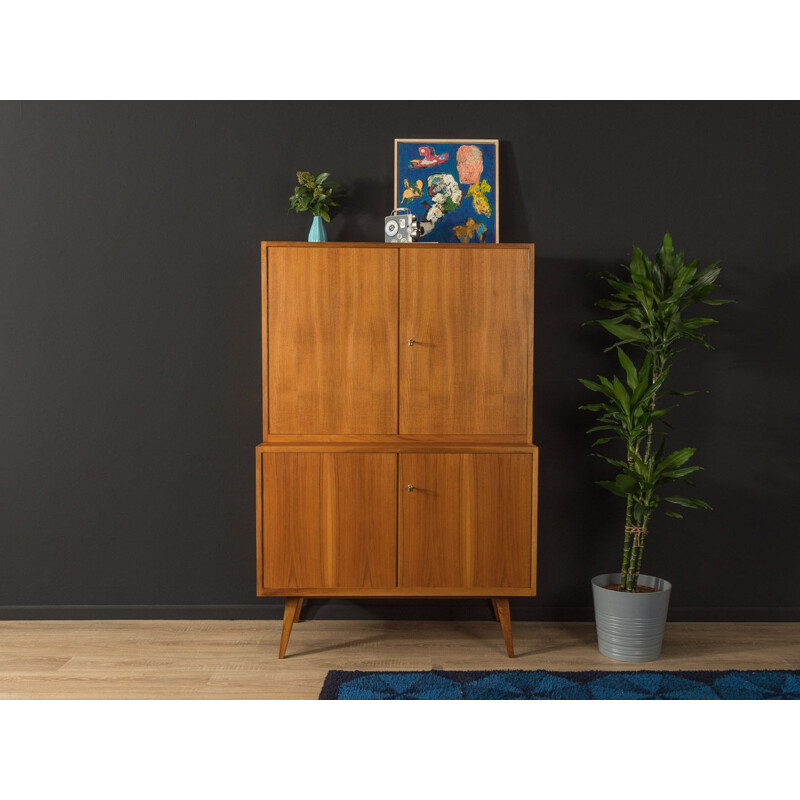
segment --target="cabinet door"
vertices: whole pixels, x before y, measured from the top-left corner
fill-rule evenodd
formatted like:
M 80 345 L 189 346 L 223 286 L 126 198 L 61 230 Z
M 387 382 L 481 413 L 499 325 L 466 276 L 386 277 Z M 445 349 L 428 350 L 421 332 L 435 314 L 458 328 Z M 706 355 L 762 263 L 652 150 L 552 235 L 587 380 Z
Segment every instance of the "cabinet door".
M 441 250 L 411 248 L 400 250 L 400 434 L 527 434 L 529 430 L 528 391 L 531 381 L 529 374 L 529 334 L 532 306 L 527 249 L 491 250 L 465 248 Z
M 397 432 L 397 253 L 396 249 L 275 247 L 268 250 L 267 283 L 269 432 L 275 434 L 381 434 Z
M 396 587 L 396 454 L 298 453 L 265 453 L 261 452 L 261 532 L 262 584 L 264 588 L 389 588 Z
M 525 454 L 400 454 L 398 584 L 402 588 L 468 588 L 491 587 L 526 588 L 532 586 L 532 500 L 533 456 Z

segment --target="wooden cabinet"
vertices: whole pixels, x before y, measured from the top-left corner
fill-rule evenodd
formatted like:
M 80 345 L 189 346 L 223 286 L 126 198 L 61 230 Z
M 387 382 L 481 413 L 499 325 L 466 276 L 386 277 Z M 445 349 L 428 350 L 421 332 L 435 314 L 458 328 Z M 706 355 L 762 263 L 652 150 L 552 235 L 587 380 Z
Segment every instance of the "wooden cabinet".
M 513 656 L 508 597 L 535 595 L 537 450 L 532 441 L 533 330 L 533 245 L 425 245 L 262 243 L 263 441 L 257 448 L 257 517 L 258 595 L 287 597 L 279 657 L 283 656 L 304 597 L 490 597 L 509 652 Z

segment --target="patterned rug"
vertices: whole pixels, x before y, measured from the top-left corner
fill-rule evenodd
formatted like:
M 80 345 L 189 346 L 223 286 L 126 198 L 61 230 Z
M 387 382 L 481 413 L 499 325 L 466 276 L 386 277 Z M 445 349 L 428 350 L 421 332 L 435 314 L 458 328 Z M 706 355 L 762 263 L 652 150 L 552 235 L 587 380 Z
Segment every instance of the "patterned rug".
M 633 699 L 660 700 L 743 700 L 800 699 L 800 671 L 738 670 L 712 671 L 614 671 L 557 672 L 541 670 L 475 671 L 362 672 L 333 670 L 328 672 L 319 699 L 336 700 L 496 700 L 504 699 L 605 700 Z

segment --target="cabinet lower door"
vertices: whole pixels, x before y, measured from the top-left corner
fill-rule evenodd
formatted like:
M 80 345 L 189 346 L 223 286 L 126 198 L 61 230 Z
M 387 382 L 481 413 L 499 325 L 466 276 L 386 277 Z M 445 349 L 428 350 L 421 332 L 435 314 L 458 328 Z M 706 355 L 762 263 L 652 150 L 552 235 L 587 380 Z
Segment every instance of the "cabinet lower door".
M 263 589 L 342 588 L 392 588 L 396 586 L 396 498 L 397 454 L 295 453 L 265 453 L 260 454 L 261 496 L 261 581 Z
M 502 588 L 527 588 L 532 586 L 532 506 L 533 456 L 525 454 L 400 454 L 398 584 L 400 588 Z

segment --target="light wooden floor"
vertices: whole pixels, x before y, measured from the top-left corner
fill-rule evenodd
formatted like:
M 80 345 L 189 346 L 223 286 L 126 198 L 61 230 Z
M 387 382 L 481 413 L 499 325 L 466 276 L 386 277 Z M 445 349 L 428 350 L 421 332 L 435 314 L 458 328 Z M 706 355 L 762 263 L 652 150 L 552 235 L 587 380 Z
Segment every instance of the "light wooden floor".
M 491 622 L 301 621 L 294 626 L 286 659 L 277 660 L 281 623 L 277 621 L 12 621 L 0 622 L 0 699 L 66 698 L 86 699 L 315 699 L 328 669 L 546 669 L 567 670 L 598 669 L 800 669 L 800 623 L 668 623 L 661 660 L 642 665 L 629 665 L 607 659 L 597 652 L 593 623 L 514 622 L 515 660 L 506 657 L 499 625 Z

